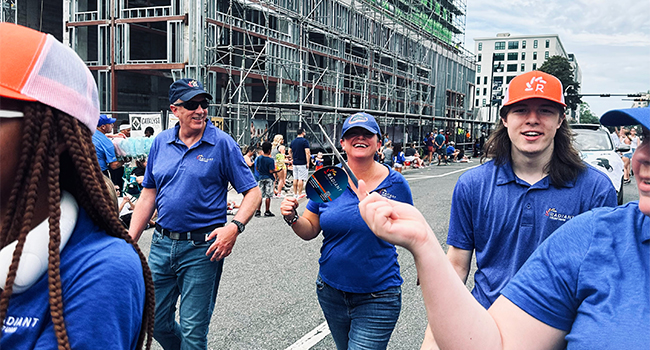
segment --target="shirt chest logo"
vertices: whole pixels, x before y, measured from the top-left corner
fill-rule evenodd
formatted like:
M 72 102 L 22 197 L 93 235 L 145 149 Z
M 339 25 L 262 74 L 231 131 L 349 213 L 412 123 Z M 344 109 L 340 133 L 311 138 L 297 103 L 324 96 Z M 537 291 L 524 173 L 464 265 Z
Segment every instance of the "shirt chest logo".
M 573 218 L 575 216 L 573 215 L 559 213 L 556 209 L 557 208 L 550 208 L 545 211 L 545 216 L 546 216 L 551 220 L 553 220 L 565 222 Z
M 207 158 L 202 155 L 198 155 L 196 158 L 197 160 L 201 162 L 205 162 L 206 163 L 214 160 L 214 158 Z
M 378 192 L 382 197 L 387 198 L 393 200 L 394 200 L 397 198 L 396 195 L 389 193 L 386 189 L 382 189 Z

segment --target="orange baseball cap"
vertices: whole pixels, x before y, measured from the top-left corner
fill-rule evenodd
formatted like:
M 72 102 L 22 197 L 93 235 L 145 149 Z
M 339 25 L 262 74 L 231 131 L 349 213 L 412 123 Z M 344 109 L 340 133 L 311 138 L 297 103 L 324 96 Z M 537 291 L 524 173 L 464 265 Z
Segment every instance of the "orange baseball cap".
M 70 48 L 58 41 L 52 36 L 22 26 L 9 23 L 0 23 L 0 81 L 0 97 L 29 101 L 37 101 L 55 108 L 76 118 L 94 132 L 99 118 L 99 103 L 96 83 L 90 71 L 78 55 Z
M 564 92 L 561 81 L 554 76 L 540 71 L 531 71 L 517 76 L 511 81 L 506 92 L 503 105 L 507 106 L 527 99 L 538 98 L 546 99 L 560 104 L 566 107 L 564 96 Z

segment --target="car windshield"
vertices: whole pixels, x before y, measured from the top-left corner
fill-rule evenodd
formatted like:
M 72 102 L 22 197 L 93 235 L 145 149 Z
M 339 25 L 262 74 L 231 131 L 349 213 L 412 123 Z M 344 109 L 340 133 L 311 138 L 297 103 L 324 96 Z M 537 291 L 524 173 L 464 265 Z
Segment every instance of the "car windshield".
M 576 129 L 572 129 L 576 134 L 574 143 L 576 147 L 579 151 L 609 151 L 613 150 L 613 146 L 609 134 L 600 130 Z

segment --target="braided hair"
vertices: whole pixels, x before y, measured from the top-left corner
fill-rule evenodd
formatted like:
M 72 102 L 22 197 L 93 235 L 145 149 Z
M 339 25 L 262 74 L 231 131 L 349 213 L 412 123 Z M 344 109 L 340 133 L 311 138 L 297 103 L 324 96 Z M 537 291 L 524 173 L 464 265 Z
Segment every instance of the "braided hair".
M 50 312 L 59 349 L 71 349 L 64 321 L 59 248 L 61 239 L 59 223 L 61 215 L 60 203 L 62 190 L 68 191 L 88 214 L 92 221 L 109 235 L 123 239 L 132 245 L 140 258 L 145 282 L 145 303 L 137 349 L 151 348 L 153 328 L 155 300 L 152 276 L 145 257 L 137 245 L 130 237 L 120 222 L 104 180 L 97 160 L 90 130 L 76 119 L 58 110 L 38 102 L 24 102 L 22 149 L 14 182 L 8 201 L 0 232 L 0 248 L 6 246 L 13 241 L 17 242 L 6 280 L 6 286 L 0 295 L 0 325 L 4 322 L 13 288 L 17 270 L 27 235 L 31 229 L 37 203 L 39 185 L 42 179 L 47 179 L 47 190 L 50 238 L 48 249 L 48 281 Z

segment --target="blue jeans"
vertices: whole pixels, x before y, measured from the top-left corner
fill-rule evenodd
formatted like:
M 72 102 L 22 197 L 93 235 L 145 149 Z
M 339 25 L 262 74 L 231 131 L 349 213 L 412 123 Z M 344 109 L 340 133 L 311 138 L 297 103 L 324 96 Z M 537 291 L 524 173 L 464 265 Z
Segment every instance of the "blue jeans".
M 218 289 L 223 266 L 223 260 L 213 262 L 205 255 L 208 247 L 213 243 L 214 239 L 208 242 L 178 241 L 163 236 L 157 229 L 153 234 L 149 258 L 149 266 L 151 270 L 154 284 L 156 302 L 154 332 L 154 337 L 165 350 L 192 349 L 207 349 L 207 336 L 210 321 L 215 304 Z M 179 310 L 180 324 L 175 319 L 176 305 L 180 295 L 180 306 Z
M 401 286 L 391 287 L 383 291 L 371 293 L 354 293 L 344 292 L 327 285 L 319 276 L 316 283 L 318 299 L 338 350 L 379 349 L 386 349 L 388 343 L 399 316 L 401 308 Z

